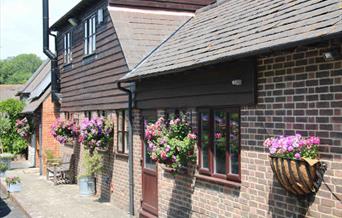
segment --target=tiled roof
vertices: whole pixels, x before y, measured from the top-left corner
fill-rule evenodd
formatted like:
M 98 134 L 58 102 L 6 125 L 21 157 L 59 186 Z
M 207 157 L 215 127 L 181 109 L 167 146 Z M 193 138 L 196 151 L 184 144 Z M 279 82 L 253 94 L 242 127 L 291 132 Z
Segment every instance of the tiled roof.
M 0 101 L 6 100 L 10 98 L 16 98 L 16 95 L 19 90 L 22 89 L 23 85 L 19 84 L 12 85 L 2 84 L 4 85 L 0 85 Z
M 38 98 L 33 100 L 26 104 L 22 112 L 23 113 L 34 113 L 38 108 L 44 101 L 49 95 L 51 92 L 51 86 L 49 86 L 45 92 Z
M 50 78 L 50 81 L 49 81 L 51 84 L 51 62 L 49 61 L 47 61 L 43 63 L 35 72 L 25 84 L 22 90 L 20 90 L 18 94 L 31 94 L 36 88 L 40 86 L 41 83 L 49 78 Z
M 115 7 L 109 7 L 109 10 L 112 21 L 127 63 L 130 70 L 134 68 L 141 60 L 170 35 L 180 26 L 190 18 L 194 14 L 190 13 L 169 12 L 159 13 L 147 10 L 141 10 L 127 9 Z
M 26 105 L 22 113 L 31 113 L 35 111 L 51 92 L 51 63 L 50 61 L 46 61 L 41 65 L 31 77 L 25 85 L 25 86 L 18 94 L 23 96 L 26 100 Z
M 222 1 L 199 10 L 193 18 L 164 43 L 144 61 L 124 77 L 120 80 L 129 81 L 144 77 L 167 73 L 176 72 L 201 66 L 258 54 L 268 52 L 276 48 L 282 48 L 301 43 L 318 40 L 336 35 L 342 33 L 342 4 L 340 0 L 235 0 Z

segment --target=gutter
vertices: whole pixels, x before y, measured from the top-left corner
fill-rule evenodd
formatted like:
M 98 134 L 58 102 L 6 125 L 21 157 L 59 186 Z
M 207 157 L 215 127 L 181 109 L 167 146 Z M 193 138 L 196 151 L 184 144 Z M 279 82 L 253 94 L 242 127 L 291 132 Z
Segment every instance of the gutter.
M 50 50 L 49 41 L 49 36 L 53 36 L 55 39 L 55 46 L 57 46 L 57 42 L 56 35 L 55 35 L 50 32 L 49 25 L 49 0 L 42 0 L 43 10 L 43 51 L 46 56 L 51 60 L 51 87 L 52 101 L 57 103 L 60 99 L 59 98 L 59 88 L 58 83 L 59 85 L 58 76 L 58 70 L 57 55 Z
M 129 122 L 128 123 L 128 132 L 129 136 L 128 140 L 129 152 L 128 156 L 129 166 L 129 212 L 130 216 L 134 216 L 134 188 L 133 169 L 133 163 L 134 165 L 133 158 L 133 118 L 132 113 L 133 97 L 132 91 L 121 86 L 121 82 L 118 82 L 117 85 L 118 89 L 122 91 L 127 93 L 129 98 L 128 105 Z

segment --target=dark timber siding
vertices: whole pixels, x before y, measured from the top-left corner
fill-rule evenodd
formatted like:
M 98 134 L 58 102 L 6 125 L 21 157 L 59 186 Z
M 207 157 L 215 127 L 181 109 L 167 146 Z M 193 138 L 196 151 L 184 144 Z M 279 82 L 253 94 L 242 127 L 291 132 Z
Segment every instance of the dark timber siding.
M 63 59 L 63 38 L 64 32 L 71 30 L 65 29 L 58 34 L 58 41 L 57 45 L 58 51 L 58 63 L 61 76 L 62 111 L 76 111 L 99 110 L 107 110 L 127 107 L 127 96 L 122 92 L 117 89 L 116 80 L 122 77 L 128 70 L 123 54 L 104 1 L 91 8 L 91 10 L 86 11 L 79 26 L 72 29 L 72 59 L 72 65 L 64 66 Z M 97 25 L 96 46 L 96 54 L 85 59 L 84 56 L 84 48 L 83 35 L 84 37 L 83 21 L 89 16 L 96 12 L 99 7 L 104 8 L 104 24 Z
M 170 10 L 185 11 L 194 11 L 200 8 L 216 1 L 217 0 L 164 0 L 109 0 L 109 4 L 113 6 L 123 6 L 139 8 L 158 9 Z
M 155 78 L 144 79 L 138 82 L 136 86 L 136 101 L 137 107 L 142 109 L 159 108 L 171 108 L 194 107 L 218 106 L 250 105 L 256 103 L 255 99 L 256 85 L 255 77 L 256 71 L 254 60 L 247 60 L 233 63 L 216 65 L 212 67 L 208 67 L 188 72 L 162 76 Z M 242 79 L 242 86 L 232 86 L 232 80 Z

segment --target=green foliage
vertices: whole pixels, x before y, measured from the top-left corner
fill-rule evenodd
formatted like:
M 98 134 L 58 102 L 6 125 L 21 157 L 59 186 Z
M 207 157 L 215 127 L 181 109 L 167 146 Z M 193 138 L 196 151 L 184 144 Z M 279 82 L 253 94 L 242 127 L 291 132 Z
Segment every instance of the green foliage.
M 25 150 L 27 146 L 27 142 L 17 133 L 15 123 L 16 125 L 16 120 L 20 118 L 20 114 L 24 107 L 24 103 L 22 101 L 14 99 L 9 99 L 4 101 L 0 102 L 0 134 L 0 144 L 2 145 L 3 151 L 15 154 L 19 154 Z
M 6 163 L 0 162 L 0 172 L 4 172 L 8 170 L 8 167 Z
M 84 160 L 83 165 L 85 169 L 85 174 L 82 176 L 93 176 L 98 173 L 102 171 L 103 166 L 102 162 L 102 158 L 100 154 L 98 152 L 94 151 L 94 152 L 92 155 L 88 152 L 84 152 Z
M 42 63 L 42 61 L 37 55 L 33 54 L 22 54 L 15 57 L 11 57 L 4 60 L 0 60 L 0 84 L 18 84 L 25 83 L 38 68 Z

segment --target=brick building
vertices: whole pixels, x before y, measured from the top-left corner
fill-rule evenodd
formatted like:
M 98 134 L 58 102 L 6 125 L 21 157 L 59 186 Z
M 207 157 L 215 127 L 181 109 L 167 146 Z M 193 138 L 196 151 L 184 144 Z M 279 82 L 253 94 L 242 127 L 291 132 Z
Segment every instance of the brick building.
M 114 137 L 113 144 L 109 145 L 109 152 L 102 152 L 105 169 L 97 178 L 97 195 L 104 201 L 112 201 L 122 208 L 128 209 L 129 205 L 128 142 L 128 96 L 118 88 L 117 80 L 123 76 L 131 70 L 162 42 L 194 15 L 195 10 L 212 2 L 212 0 L 202 0 L 189 2 L 181 1 L 147 1 L 83 0 L 50 27 L 50 31 L 56 31 L 58 81 L 60 81 L 59 93 L 55 96 L 60 96 L 61 106 L 60 116 L 66 119 L 73 119 L 79 122 L 83 119 L 99 116 L 104 116 L 112 119 L 114 126 Z M 62 152 L 73 152 L 75 159 L 73 166 L 76 176 L 82 174 L 82 160 L 84 149 L 78 142 L 72 145 L 62 146 Z M 136 182 L 136 195 L 134 205 L 140 205 L 141 192 L 140 183 Z M 134 88 L 129 83 L 124 88 Z M 138 212 L 139 207 L 135 206 L 135 212 Z
M 93 1 L 83 1 L 54 24 L 51 29 L 57 31 L 57 52 L 62 101 L 60 114 L 68 119 L 80 120 L 86 117 L 109 116 L 114 122 L 114 141 L 108 152 L 103 153 L 105 170 L 98 178 L 98 195 L 105 200 L 109 200 L 125 210 L 129 209 L 128 116 L 128 96 L 116 87 L 118 80 L 134 94 L 133 119 L 133 144 L 134 212 L 142 217 L 341 217 L 342 213 L 341 133 L 342 129 L 341 116 L 342 77 L 341 42 L 342 38 L 341 9 L 338 1 L 250 1 L 219 1 L 201 9 L 212 1 L 173 1 L 169 4 L 153 1 Z M 171 114 L 175 114 L 182 111 L 187 113 L 195 130 L 210 137 L 215 130 L 215 116 L 234 122 L 240 127 L 236 136 L 237 150 L 231 151 L 228 144 L 225 151 L 214 153 L 215 143 L 202 147 L 203 142 L 199 140 L 197 167 L 189 168 L 188 173 L 173 177 L 168 170 L 150 160 L 143 141 L 143 121 Z M 304 136 L 315 135 L 321 137 L 320 157 L 327 165 L 324 182 L 316 195 L 299 198 L 288 193 L 280 186 L 271 169 L 267 152 L 261 143 L 270 135 L 287 135 L 301 132 Z M 76 143 L 70 150 L 76 155 L 75 171 L 80 172 L 82 147 Z M 78 21 L 77 25 L 68 24 L 71 17 Z M 89 25 L 95 25 L 96 32 L 88 31 Z
M 314 2 L 310 1 L 298 1 L 290 3 L 285 1 L 273 2 L 221 1 L 197 11 L 194 17 L 165 42 L 142 63 L 120 80 L 124 82 L 135 82 L 134 137 L 135 172 L 137 189 L 142 189 L 142 199 L 151 205 L 144 206 L 150 211 L 152 205 L 159 217 L 342 217 L 341 135 L 342 129 L 341 117 L 342 75 L 341 42 L 342 38 L 341 7 L 337 1 Z M 267 151 L 263 146 L 263 142 L 267 137 L 277 135 L 289 135 L 299 133 L 305 136 L 314 135 L 321 137 L 320 159 L 327 164 L 327 170 L 324 176 L 324 181 L 317 194 L 301 197 L 291 195 L 280 186 L 271 168 Z M 144 143 L 140 140 L 143 130 L 138 121 L 143 117 L 147 121 L 152 111 L 156 116 L 181 111 L 187 112 L 192 119 L 192 124 L 199 134 L 197 167 L 186 174 L 181 174 L 174 177 L 161 166 L 149 166 L 148 158 L 141 147 Z M 225 151 L 215 152 L 217 148 L 214 140 L 203 148 L 202 135 L 213 136 L 215 131 L 220 131 L 215 117 L 239 123 L 239 151 L 231 150 L 233 144 L 228 143 Z M 144 199 L 144 191 L 149 190 L 150 183 L 155 183 L 154 189 L 156 193 L 152 201 L 153 192 L 146 193 L 150 197 Z M 143 169 L 137 164 L 141 155 L 145 158 Z M 221 158 L 223 152 L 227 155 Z
M 17 95 L 21 97 L 19 98 L 27 103 L 22 113 L 29 117 L 33 120 L 34 131 L 31 137 L 31 143 L 28 150 L 29 154 L 29 160 L 33 166 L 40 168 L 40 173 L 45 175 L 46 161 L 46 153 L 48 150 L 52 151 L 55 156 L 59 156 L 60 152 L 60 145 L 58 144 L 50 133 L 51 126 L 59 115 L 59 103 L 53 103 L 51 97 L 51 65 L 49 61 L 43 63 L 31 77 L 24 86 L 23 89 L 19 91 Z

